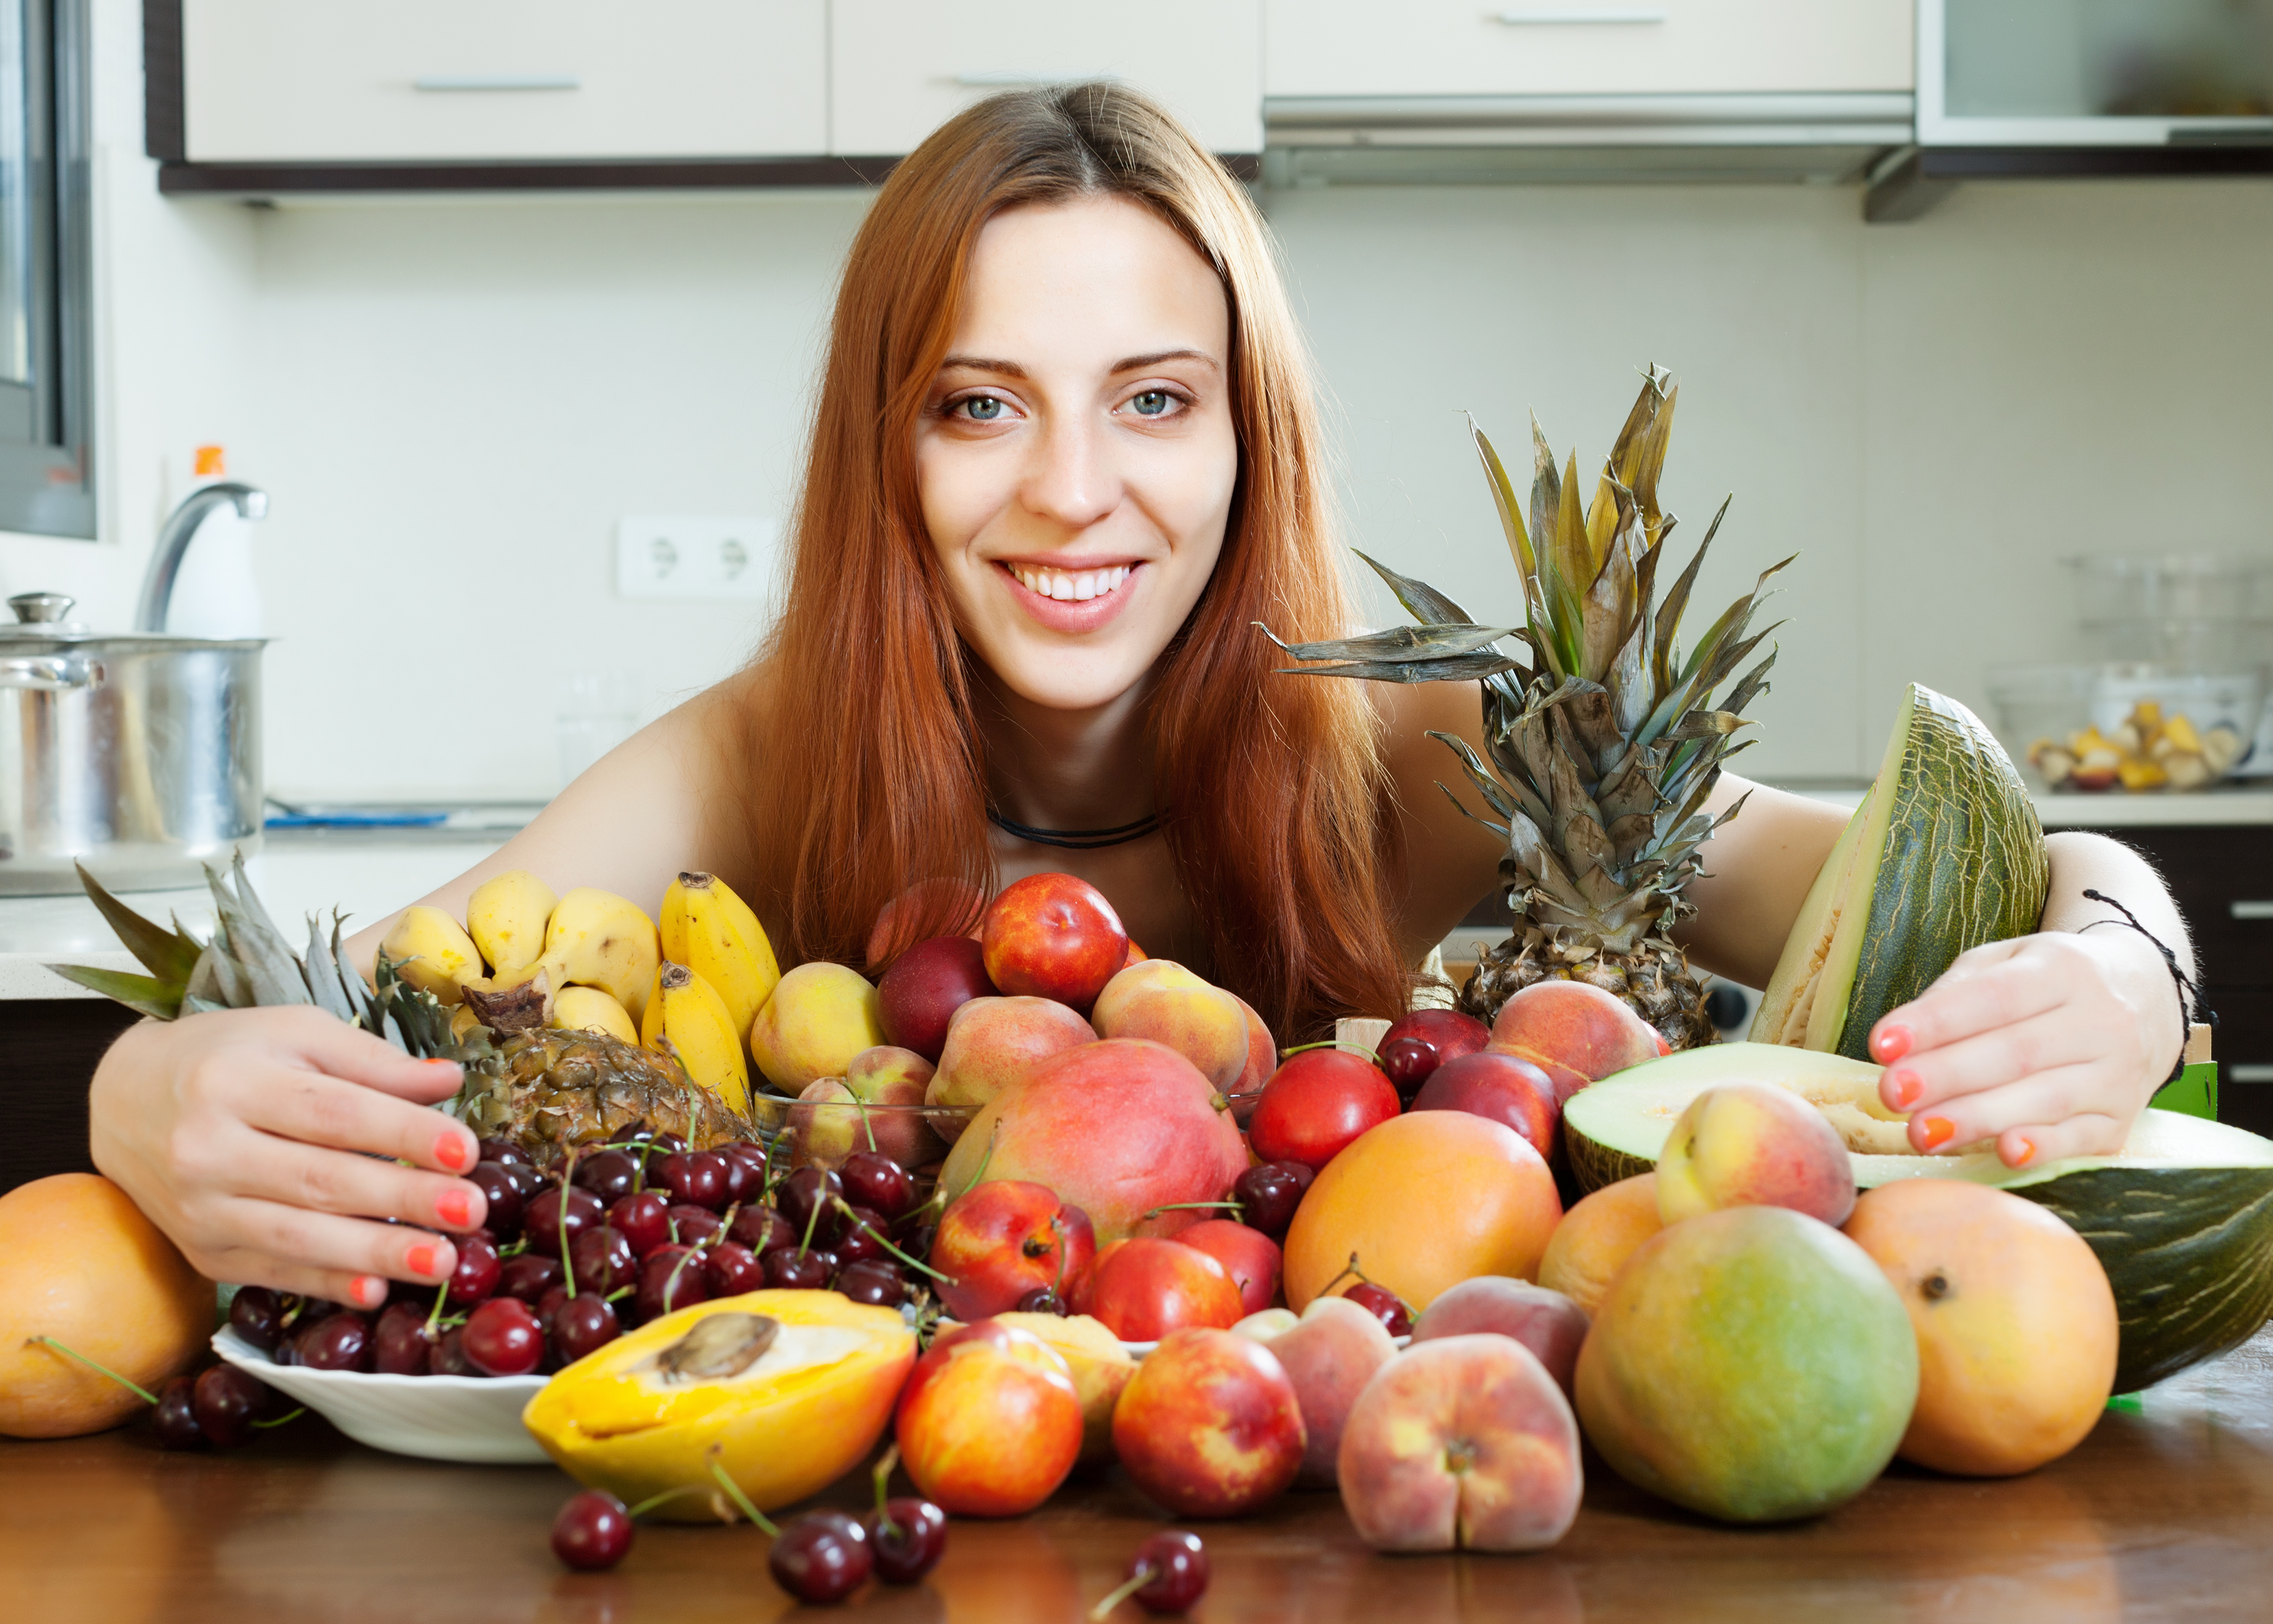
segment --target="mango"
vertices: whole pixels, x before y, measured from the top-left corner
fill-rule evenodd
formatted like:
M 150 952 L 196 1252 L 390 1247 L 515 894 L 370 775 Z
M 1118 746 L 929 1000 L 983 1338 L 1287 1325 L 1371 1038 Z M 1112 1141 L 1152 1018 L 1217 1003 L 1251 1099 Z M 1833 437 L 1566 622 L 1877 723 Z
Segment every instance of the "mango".
M 844 1077 L 853 1059 L 863 1051 L 884 1044 L 875 987 L 851 968 L 833 962 L 815 962 L 796 967 L 783 976 L 751 1024 L 748 1042 L 751 1057 L 776 1088 L 794 1096 L 821 1077 Z
M 1238 999 L 1172 961 L 1148 958 L 1119 971 L 1098 995 L 1090 1019 L 1099 1038 L 1142 1038 L 1159 1042 L 1184 1055 L 1219 1091 L 1229 1091 L 1246 1070 L 1250 1051 L 1246 1007 Z
M 835 1291 L 768 1290 L 704 1303 L 653 1321 L 559 1372 L 523 1411 L 523 1423 L 563 1471 L 588 1486 L 605 1488 L 631 1504 L 681 1486 L 716 1490 L 710 1463 L 716 1460 L 754 1504 L 765 1511 L 806 1498 L 859 1464 L 881 1439 L 916 1356 L 916 1336 L 896 1310 L 856 1305 Z M 721 1379 L 694 1379 L 671 1373 L 666 1354 L 709 1316 L 729 1313 L 765 1316 L 779 1325 L 771 1345 L 748 1368 Z M 709 1492 L 675 1496 L 649 1515 L 670 1521 L 709 1521 L 718 1516 Z
M 1909 1424 L 1919 1388 L 1918 1345 L 1902 1301 L 1869 1254 L 1830 1226 L 1785 1208 L 1752 1205 L 1703 1214 L 1668 1227 L 1638 1249 L 1604 1298 L 1580 1352 L 1576 1380 L 1577 1411 L 1588 1439 L 1620 1476 L 1678 1505 L 1729 1523 L 1767 1523 L 1818 1515 L 1859 1493 L 1891 1460 Z
M 1662 1230 L 1654 1172 L 1637 1175 L 1602 1187 L 1583 1198 L 1566 1213 L 1550 1236 L 1540 1265 L 1538 1283 L 1567 1296 L 1591 1317 L 1617 1276 L 1641 1245 Z

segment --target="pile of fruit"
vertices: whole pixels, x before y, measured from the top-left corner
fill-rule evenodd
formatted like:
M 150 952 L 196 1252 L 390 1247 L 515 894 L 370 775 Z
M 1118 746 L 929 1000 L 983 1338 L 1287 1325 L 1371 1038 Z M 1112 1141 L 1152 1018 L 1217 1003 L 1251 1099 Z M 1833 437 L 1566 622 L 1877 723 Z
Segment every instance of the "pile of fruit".
M 2165 717 L 2158 702 L 2142 699 L 2121 724 L 2104 736 L 2093 725 L 2060 740 L 2040 738 L 2029 745 L 2027 759 L 2051 789 L 2097 792 L 2117 788 L 2134 792 L 2163 789 L 2184 790 L 2202 789 L 2223 778 L 2240 757 L 2247 744 L 2236 729 L 2224 723 L 2201 730 L 2182 712 Z

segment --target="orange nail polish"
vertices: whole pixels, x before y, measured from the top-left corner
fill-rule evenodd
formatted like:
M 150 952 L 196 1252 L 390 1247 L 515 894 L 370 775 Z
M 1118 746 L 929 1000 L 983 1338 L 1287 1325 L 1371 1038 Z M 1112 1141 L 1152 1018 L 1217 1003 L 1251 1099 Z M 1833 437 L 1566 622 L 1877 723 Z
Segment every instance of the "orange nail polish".
M 456 1229 L 470 1228 L 472 1221 L 470 1197 L 464 1190 L 454 1189 L 444 1192 L 438 1199 L 436 1209 L 440 1220 L 446 1226 Z
M 437 1271 L 437 1255 L 435 1248 L 431 1244 L 419 1244 L 409 1247 L 405 1255 L 405 1267 L 409 1273 L 421 1276 L 432 1276 Z
M 1955 1131 L 1954 1124 L 1947 1119 L 1937 1117 L 1930 1117 L 1924 1119 L 1924 1138 L 1925 1150 L 1932 1151 L 1947 1142 L 1953 1137 Z
M 2016 1167 L 2027 1165 L 2032 1161 L 2037 1152 L 2033 1142 L 2025 1137 L 2018 1139 L 2020 1153 L 2011 1164 Z
M 443 1134 L 437 1141 L 433 1157 L 443 1166 L 454 1170 L 463 1170 L 469 1165 L 469 1151 L 462 1137 L 459 1134 L 451 1133 Z
M 1873 1037 L 1872 1045 L 1877 1059 L 1883 1064 L 1889 1064 L 1908 1055 L 1911 1050 L 1913 1036 L 1908 1028 L 1898 1025 L 1883 1026 Z
M 351 1293 L 357 1305 L 366 1308 L 376 1308 L 384 1300 L 388 1290 L 387 1282 L 376 1276 L 360 1276 L 352 1285 Z
M 1886 1079 L 1894 1110 L 1908 1111 L 1917 1104 L 1922 1091 L 1922 1081 L 1914 1071 L 1902 1069 L 1888 1072 Z

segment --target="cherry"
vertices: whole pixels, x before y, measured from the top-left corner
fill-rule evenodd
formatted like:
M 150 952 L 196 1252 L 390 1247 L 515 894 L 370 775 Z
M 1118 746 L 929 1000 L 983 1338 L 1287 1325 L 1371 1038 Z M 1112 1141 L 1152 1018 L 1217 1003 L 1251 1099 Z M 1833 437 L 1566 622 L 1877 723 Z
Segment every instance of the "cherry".
M 660 1164 L 661 1183 L 670 1191 L 674 1201 L 716 1210 L 724 1208 L 728 1198 L 728 1174 L 724 1158 L 712 1152 L 700 1151 L 666 1156 Z
M 709 1295 L 714 1298 L 734 1296 L 761 1289 L 765 1283 L 764 1269 L 759 1256 L 743 1245 L 724 1239 L 706 1251 L 704 1265 Z
M 783 1215 L 802 1239 L 809 1234 L 814 1244 L 824 1246 L 836 1238 L 836 1204 L 844 1195 L 843 1181 L 834 1171 L 806 1166 L 791 1173 L 780 1187 L 777 1200 Z
M 524 1163 L 503 1164 L 516 1192 L 522 1199 L 525 1215 L 526 1203 L 544 1188 L 548 1182 L 544 1174 L 532 1164 Z
M 806 1604 L 830 1604 L 849 1596 L 869 1578 L 873 1562 L 866 1530 L 859 1521 L 842 1512 L 821 1511 L 802 1515 L 784 1526 L 769 1550 L 768 1562 L 773 1579 L 784 1590 Z
M 1300 1162 L 1264 1163 L 1246 1169 L 1234 1183 L 1232 1199 L 1239 1203 L 1243 1223 L 1277 1241 L 1284 1237 L 1302 1199 L 1315 1176 L 1313 1170 Z
M 876 1576 L 888 1584 L 911 1584 L 919 1582 L 938 1563 L 947 1547 L 948 1519 L 941 1507 L 926 1500 L 910 1496 L 891 1498 L 866 1519 Z
M 799 1236 L 778 1211 L 769 1207 L 745 1207 L 736 1213 L 727 1230 L 727 1238 L 761 1256 L 783 1246 L 795 1247 Z
M 477 1232 L 456 1239 L 456 1262 L 448 1284 L 448 1300 L 454 1305 L 464 1306 L 485 1300 L 495 1293 L 501 1279 L 502 1265 L 496 1245 Z
M 553 1351 L 564 1364 L 575 1362 L 616 1339 L 621 1333 L 621 1325 L 615 1306 L 598 1295 L 588 1291 L 561 1302 L 544 1325 Z
M 507 1140 L 497 1138 L 477 1139 L 477 1152 L 479 1160 L 484 1163 L 494 1163 L 503 1165 L 534 1166 L 531 1158 L 519 1146 Z
M 603 1490 L 587 1490 L 569 1498 L 556 1515 L 551 1532 L 551 1545 L 557 1558 L 565 1565 L 577 1570 L 600 1570 L 615 1567 L 628 1553 L 634 1538 L 635 1524 L 622 1500 Z
M 1020 1313 L 1044 1313 L 1064 1316 L 1069 1313 L 1068 1306 L 1058 1292 L 1050 1287 L 1038 1287 L 1029 1291 L 1018 1299 L 1015 1308 Z
M 1422 1037 L 1409 1035 L 1389 1039 L 1377 1050 L 1382 1070 L 1404 1100 L 1409 1101 L 1437 1066 L 1441 1058 L 1436 1045 Z
M 626 1239 L 635 1257 L 643 1257 L 671 1240 L 667 1199 L 658 1192 L 644 1191 L 621 1198 L 608 1209 L 605 1221 Z
M 1347 1299 L 1357 1304 L 1378 1318 L 1392 1337 L 1408 1336 L 1413 1328 L 1408 1309 L 1392 1291 L 1370 1282 L 1362 1282 L 1347 1289 L 1344 1295 Z
M 872 1260 L 850 1263 L 836 1274 L 834 1289 L 855 1303 L 896 1308 L 908 1298 L 904 1278 L 896 1267 L 886 1261 Z
M 446 1331 L 430 1351 L 428 1368 L 430 1375 L 476 1377 L 482 1373 L 471 1364 L 463 1349 L 463 1327 L 457 1327 Z
M 153 1425 L 161 1447 L 170 1451 L 205 1447 L 207 1441 L 194 1411 L 194 1380 L 186 1376 L 176 1376 L 167 1381 L 159 1390 L 159 1398 L 154 1412 Z
M 701 1255 L 686 1246 L 670 1246 L 657 1250 L 641 1261 L 635 1302 L 642 1321 L 709 1299 L 707 1278 Z
M 586 1230 L 597 1227 L 604 1221 L 604 1209 L 598 1198 L 588 1191 L 572 1186 L 565 1188 L 556 1186 L 544 1189 L 524 1206 L 523 1229 L 531 1250 L 548 1256 L 559 1257 L 563 1250 L 563 1230 L 569 1243 Z
M 928 1261 L 935 1237 L 935 1227 L 929 1224 L 911 1224 L 896 1231 L 893 1239 L 901 1251 L 919 1260 Z
M 719 1215 L 705 1208 L 684 1203 L 675 1203 L 667 1209 L 668 1221 L 677 1244 L 690 1246 L 703 1246 L 721 1232 L 723 1226 Z
M 646 1141 L 651 1148 L 651 1153 L 658 1157 L 686 1152 L 689 1147 L 686 1141 L 679 1135 L 668 1133 L 655 1133 L 646 1135 Z
M 225 1363 L 206 1369 L 194 1381 L 191 1398 L 192 1409 L 199 1428 L 216 1448 L 228 1449 L 241 1446 L 251 1438 L 254 1424 L 266 1407 L 266 1385 L 240 1368 Z
M 1144 1579 L 1132 1592 L 1134 1598 L 1148 1611 L 1158 1613 L 1187 1613 L 1204 1595 L 1210 1579 L 1210 1564 L 1200 1538 L 1188 1531 L 1172 1529 L 1154 1535 L 1140 1545 L 1130 1564 L 1129 1580 Z
M 374 1332 L 374 1368 L 379 1374 L 419 1375 L 427 1373 L 434 1340 L 426 1331 L 431 1312 L 411 1301 L 392 1303 L 379 1315 Z
M 245 1286 L 239 1289 L 231 1301 L 229 1318 L 230 1325 L 244 1341 L 266 1352 L 273 1352 L 285 1335 L 285 1301 L 280 1294 L 266 1287 Z
M 829 1247 L 844 1264 L 889 1257 L 880 1238 L 889 1226 L 879 1213 L 855 1206 L 839 1209 L 843 1233 Z
M 641 1186 L 640 1157 L 621 1150 L 601 1150 L 579 1161 L 573 1177 L 574 1185 L 592 1194 L 604 1203 L 611 1203 L 635 1192 Z
M 731 1204 L 754 1201 L 762 1191 L 769 1169 L 764 1148 L 746 1141 L 735 1141 L 713 1148 L 725 1164 L 728 1182 L 727 1197 Z
M 604 1224 L 577 1236 L 570 1246 L 573 1273 L 579 1292 L 592 1292 L 604 1296 L 636 1283 L 636 1261 L 629 1240 L 612 1226 Z
M 898 1218 L 914 1203 L 915 1187 L 911 1174 L 889 1156 L 876 1150 L 859 1149 L 847 1157 L 838 1171 L 847 1200 L 855 1206 L 867 1208 L 891 1220 Z
M 827 1287 L 833 1270 L 822 1254 L 784 1247 L 765 1254 L 762 1261 L 767 1283 L 776 1289 L 799 1290 L 820 1290 Z
M 559 1283 L 565 1275 L 559 1259 L 525 1252 L 503 1261 L 495 1295 L 509 1297 L 534 1305 L 547 1291 Z
M 483 1373 L 499 1378 L 534 1373 L 544 1355 L 544 1334 L 535 1314 L 519 1299 L 492 1298 L 474 1308 L 462 1329 L 464 1357 Z
M 372 1351 L 370 1323 L 361 1315 L 344 1310 L 330 1314 L 300 1330 L 292 1340 L 296 1363 L 314 1369 L 368 1371 L 371 1366 Z
M 512 1238 L 520 1232 L 524 1209 L 524 1201 L 508 1170 L 496 1163 L 479 1163 L 465 1177 L 483 1190 L 488 1201 L 484 1226 L 500 1238 Z

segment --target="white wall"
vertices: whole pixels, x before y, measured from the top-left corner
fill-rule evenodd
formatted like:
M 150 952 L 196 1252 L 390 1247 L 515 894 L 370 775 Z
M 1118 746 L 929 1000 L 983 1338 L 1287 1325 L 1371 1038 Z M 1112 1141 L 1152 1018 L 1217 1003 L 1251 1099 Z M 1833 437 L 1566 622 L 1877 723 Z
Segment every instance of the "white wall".
M 1514 461 L 1535 406 L 1558 452 L 1600 459 L 1648 360 L 1671 366 L 1684 384 L 1667 488 L 1692 545 L 1722 493 L 1737 493 L 1699 599 L 1711 614 L 1772 559 L 1800 553 L 1771 610 L 1791 618 L 1751 771 L 1831 778 L 1870 771 L 1903 681 L 1918 678 L 1984 707 L 1986 666 L 2066 653 L 2070 608 L 2052 561 L 2075 551 L 2273 547 L 2273 187 L 2262 183 L 1978 185 L 1914 224 L 1864 228 L 1852 190 L 1804 187 L 1325 189 L 1266 197 L 1332 400 L 1352 539 L 1489 615 L 1514 603 L 1512 575 L 1459 415 L 1471 410 Z M 614 521 L 625 513 L 783 513 L 792 486 L 808 390 L 838 261 L 865 205 L 854 195 L 385 202 L 266 210 L 160 200 L 141 148 L 138 18 L 122 0 L 98 0 L 104 539 L 95 546 L 0 536 L 0 589 L 71 589 L 97 625 L 124 625 L 151 538 L 201 440 L 228 444 L 232 470 L 274 493 L 253 548 L 270 627 L 268 762 L 279 794 L 374 797 L 543 795 L 556 786 L 555 715 L 577 674 L 624 673 L 651 713 L 734 666 L 757 631 L 750 604 L 625 602 L 611 593 Z

